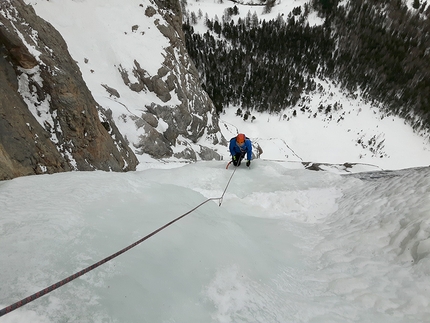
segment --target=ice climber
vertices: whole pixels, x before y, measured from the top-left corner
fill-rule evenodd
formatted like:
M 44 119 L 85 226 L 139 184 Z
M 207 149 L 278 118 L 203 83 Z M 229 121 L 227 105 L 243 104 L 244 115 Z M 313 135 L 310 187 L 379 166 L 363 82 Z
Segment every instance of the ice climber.
M 251 162 L 252 154 L 252 145 L 250 139 L 245 136 L 244 134 L 240 133 L 235 137 L 230 140 L 229 149 L 232 157 L 232 161 L 234 166 L 239 166 L 246 154 L 247 158 L 246 166 L 249 167 Z

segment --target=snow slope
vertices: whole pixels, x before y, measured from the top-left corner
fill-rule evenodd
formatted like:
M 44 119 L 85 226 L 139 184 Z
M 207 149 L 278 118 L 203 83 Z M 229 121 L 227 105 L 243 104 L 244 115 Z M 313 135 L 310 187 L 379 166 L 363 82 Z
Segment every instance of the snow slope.
M 357 173 L 346 175 L 330 172 L 316 172 L 303 169 L 300 163 L 257 160 L 250 166 L 236 169 L 222 202 L 211 201 L 124 254 L 50 293 L 0 318 L 1 323 L 22 322 L 42 323 L 65 322 L 210 322 L 219 323 L 236 322 L 319 322 L 425 323 L 430 315 L 430 220 L 430 168 Z M 0 267 L 0 309 L 55 283 L 126 247 L 206 200 L 221 196 L 234 170 L 225 168 L 225 162 L 199 162 L 175 169 L 151 169 L 127 173 L 80 172 L 24 177 L 0 183 Z

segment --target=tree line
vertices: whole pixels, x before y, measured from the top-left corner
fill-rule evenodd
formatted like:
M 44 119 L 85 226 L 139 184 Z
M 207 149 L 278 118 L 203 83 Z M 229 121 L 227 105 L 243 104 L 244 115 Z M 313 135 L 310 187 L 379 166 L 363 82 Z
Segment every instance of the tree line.
M 295 105 L 303 94 L 316 90 L 315 77 L 333 79 L 345 89 L 354 93 L 358 88 L 369 99 L 384 103 L 390 113 L 394 113 L 405 118 L 417 129 L 430 127 L 430 25 L 428 21 L 430 9 L 426 2 L 414 4 L 414 10 L 408 10 L 401 0 L 350 1 L 347 5 L 339 5 L 339 0 L 314 0 L 309 4 L 295 8 L 287 17 L 279 16 L 274 20 L 261 20 L 249 11 L 245 18 L 231 19 L 240 12 L 236 6 L 227 9 L 221 18 L 210 19 L 201 15 L 188 15 L 183 27 L 186 37 L 187 49 L 199 71 L 204 87 L 220 113 L 224 107 L 232 104 L 259 111 L 277 112 Z M 309 26 L 307 17 L 311 11 L 316 11 L 325 19 L 323 25 Z M 203 19 L 208 31 L 203 34 L 195 33 L 193 26 L 198 18 Z

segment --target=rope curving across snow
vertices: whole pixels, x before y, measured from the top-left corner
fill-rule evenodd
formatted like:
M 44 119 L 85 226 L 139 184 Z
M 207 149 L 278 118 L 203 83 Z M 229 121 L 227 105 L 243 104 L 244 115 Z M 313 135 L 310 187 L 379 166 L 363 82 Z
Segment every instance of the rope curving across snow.
M 0 317 L 13 311 L 23 306 L 28 303 L 33 301 L 51 292 L 64 285 L 89 272 L 107 262 L 115 258 L 136 246 L 158 233 L 169 226 L 183 218 L 187 215 L 193 212 L 205 204 L 210 201 L 219 201 L 219 207 L 222 204 L 223 198 L 232 179 L 235 173 L 237 168 L 235 168 L 231 175 L 221 196 L 222 197 L 217 197 L 209 198 L 187 212 L 178 217 L 161 227 L 137 241 L 130 245 L 115 253 L 92 265 L 60 281 L 27 297 L 26 297 L 19 301 L 0 310 Z

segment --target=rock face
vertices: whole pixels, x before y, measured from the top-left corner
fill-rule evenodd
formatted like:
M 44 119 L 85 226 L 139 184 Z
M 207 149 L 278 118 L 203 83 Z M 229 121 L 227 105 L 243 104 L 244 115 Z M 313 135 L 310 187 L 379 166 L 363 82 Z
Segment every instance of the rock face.
M 218 126 L 219 121 L 213 104 L 206 92 L 202 89 L 197 70 L 188 55 L 182 30 L 182 16 L 179 0 L 146 0 L 130 2 L 126 10 L 137 12 L 142 16 L 131 24 L 132 34 L 142 36 L 132 41 L 146 41 L 145 32 L 155 30 L 166 45 L 159 49 L 163 61 L 157 71 L 152 62 L 142 59 L 141 55 L 130 53 L 130 60 L 113 65 L 103 64 L 105 79 L 88 81 L 87 77 L 98 77 L 90 65 L 103 57 L 71 57 L 67 44 L 74 39 L 66 39 L 49 23 L 36 14 L 33 7 L 25 4 L 24 0 L 0 0 L 0 180 L 26 175 L 78 170 L 104 170 L 123 171 L 134 170 L 138 162 L 135 154 L 148 154 L 156 158 L 180 158 L 190 160 L 222 159 L 216 148 L 227 144 Z M 49 20 L 61 31 L 62 23 L 51 16 Z M 145 19 L 145 30 L 137 23 Z M 81 7 L 85 10 L 85 2 L 77 2 Z M 140 98 L 138 103 L 129 100 L 136 97 Z M 97 103 L 94 97 L 104 104 L 106 108 Z M 139 43 L 140 48 L 146 47 L 147 43 Z M 102 101 L 107 94 L 110 101 Z M 129 133 L 131 128 L 135 129 L 135 133 Z M 112 48 L 119 45 L 111 42 Z
M 19 0 L 1 0 L 0 6 L 0 180 L 10 179 L 18 176 L 76 170 L 105 170 L 122 171 L 135 170 L 137 163 L 137 159 L 112 120 L 111 116 L 95 101 L 83 80 L 80 70 L 70 55 L 66 44 L 61 35 L 48 23 L 36 15 L 32 7 Z M 162 93 L 163 84 L 159 85 L 154 81 L 154 85 Z
M 134 62 L 134 67 L 132 71 L 122 68 L 118 68 L 123 80 L 130 90 L 137 92 L 153 92 L 166 105 L 153 103 L 145 106 L 146 110 L 142 115 L 129 116 L 135 123 L 138 129 L 143 128 L 145 133 L 133 145 L 138 154 L 147 153 L 156 158 L 165 158 L 172 157 L 194 160 L 198 159 L 207 160 L 223 158 L 213 149 L 199 145 L 198 141 L 202 138 L 214 145 L 226 145 L 226 140 L 222 135 L 218 125 L 219 121 L 213 104 L 207 93 L 203 91 L 197 71 L 186 50 L 185 39 L 182 29 L 182 17 L 179 0 L 156 0 L 145 7 L 145 17 L 150 18 L 158 14 L 164 18 L 161 20 L 155 19 L 154 23 L 162 35 L 169 40 L 169 46 L 165 48 L 163 54 L 165 58 L 156 75 L 150 75 L 148 71 L 144 69 L 136 58 Z M 165 130 L 159 131 L 160 122 L 166 125 Z M 130 82 L 131 76 L 134 81 Z

